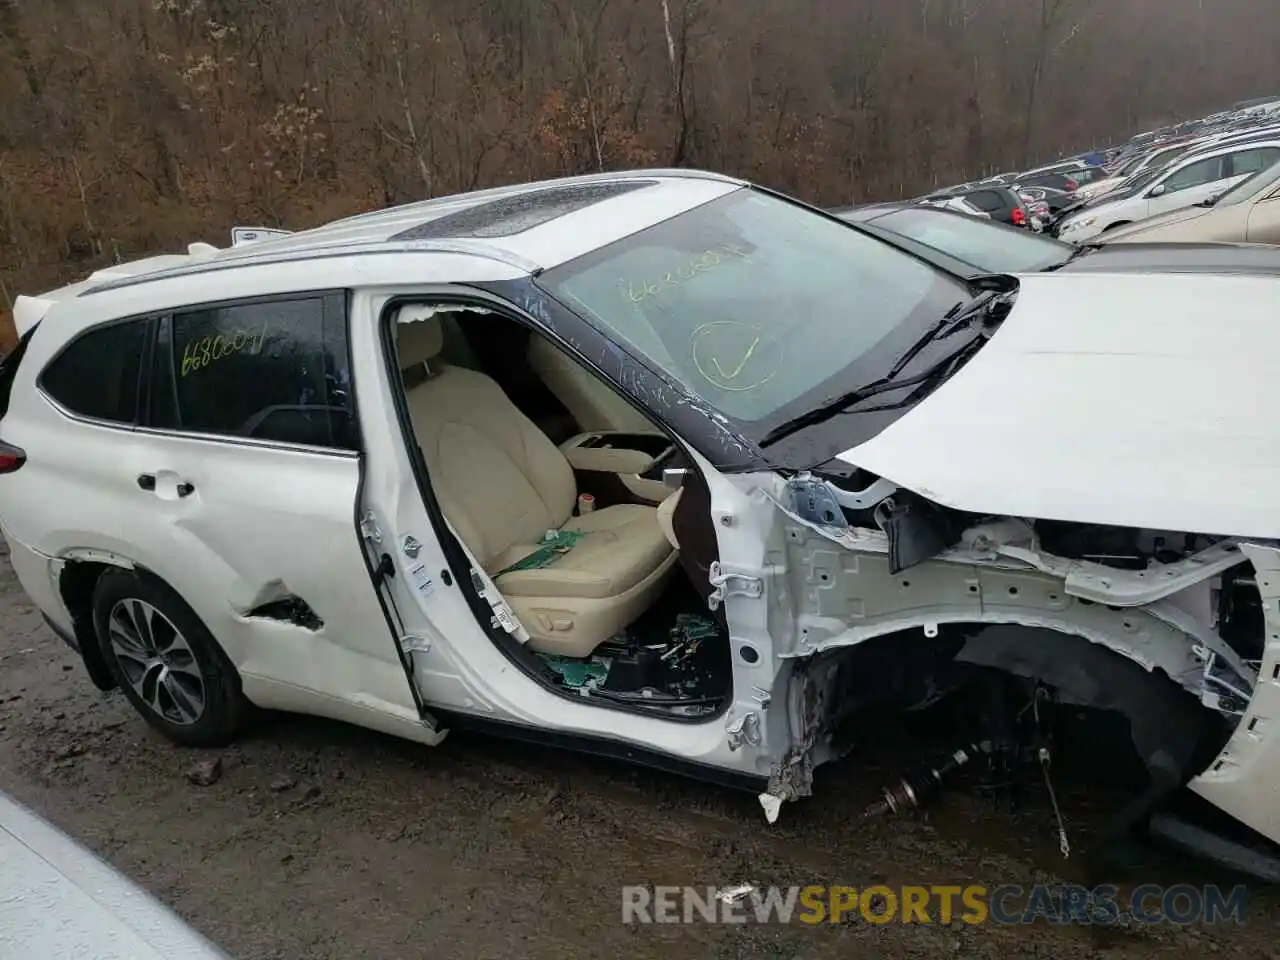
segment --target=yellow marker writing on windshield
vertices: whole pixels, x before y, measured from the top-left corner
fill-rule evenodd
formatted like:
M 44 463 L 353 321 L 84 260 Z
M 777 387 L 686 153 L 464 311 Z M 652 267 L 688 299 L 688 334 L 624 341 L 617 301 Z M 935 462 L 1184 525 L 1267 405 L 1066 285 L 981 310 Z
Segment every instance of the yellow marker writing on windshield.
M 731 244 L 726 244 L 721 246 L 710 248 L 686 262 L 664 273 L 661 279 L 630 283 L 625 285 L 625 294 L 632 303 L 640 303 L 651 297 L 660 295 L 664 290 L 679 286 L 693 279 L 699 275 L 710 271 L 734 258 L 745 260 L 750 254 L 749 249 Z

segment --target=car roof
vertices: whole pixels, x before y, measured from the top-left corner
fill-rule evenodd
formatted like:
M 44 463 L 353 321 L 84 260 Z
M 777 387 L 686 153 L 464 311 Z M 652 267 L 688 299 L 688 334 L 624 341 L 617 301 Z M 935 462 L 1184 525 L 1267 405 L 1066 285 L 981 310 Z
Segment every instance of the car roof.
M 210 259 L 222 261 L 259 259 L 284 253 L 397 242 L 471 242 L 476 253 L 537 270 L 548 269 L 743 186 L 743 181 L 701 171 L 641 170 L 535 182 L 438 198 L 358 215 L 292 235 L 222 252 Z
M 1167 172 L 1197 161 L 1224 155 L 1243 152 L 1263 146 L 1280 146 L 1280 131 L 1268 136 L 1231 143 L 1224 144 L 1218 143 L 1189 151 L 1170 163 L 1166 169 Z
M 114 315 L 175 305 L 183 296 L 165 281 L 187 281 L 242 268 L 293 265 L 299 284 L 310 282 L 304 266 L 325 259 L 337 280 L 356 254 L 451 254 L 452 281 L 462 283 L 534 274 L 561 264 L 747 185 L 745 181 L 703 171 L 655 169 L 599 174 L 507 186 L 412 203 L 349 217 L 309 230 L 224 249 L 194 243 L 187 254 L 155 257 L 102 270 L 85 281 L 36 296 L 20 296 L 14 300 L 15 323 L 21 335 L 59 303 L 61 315 L 78 314 L 66 302 L 101 296 L 120 302 L 101 309 Z M 263 294 L 286 289 L 287 277 L 273 276 Z M 396 282 L 389 266 L 374 270 L 382 282 Z M 426 283 L 445 279 L 414 272 L 414 278 Z M 135 295 L 119 299 L 111 295 L 128 291 Z M 192 301 L 199 295 L 198 285 L 191 287 Z

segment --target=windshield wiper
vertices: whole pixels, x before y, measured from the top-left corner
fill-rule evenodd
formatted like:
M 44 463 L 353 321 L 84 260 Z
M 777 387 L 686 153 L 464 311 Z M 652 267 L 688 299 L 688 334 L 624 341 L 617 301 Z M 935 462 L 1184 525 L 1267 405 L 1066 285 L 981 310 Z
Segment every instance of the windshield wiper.
M 958 349 L 943 357 L 918 374 L 902 379 L 896 379 L 902 371 L 928 343 L 947 338 L 980 317 L 986 327 L 991 324 L 989 309 L 1004 298 L 997 291 L 987 291 L 970 301 L 958 303 L 927 331 L 897 360 L 884 377 L 834 398 L 771 429 L 758 443 L 759 448 L 766 448 L 809 427 L 825 421 L 864 400 L 883 393 L 919 384 L 949 373 L 954 363 L 968 354 L 974 346 L 984 343 L 991 333 L 985 329 Z
M 1054 272 L 1084 256 L 1092 253 L 1101 248 L 1103 244 L 1096 242 L 1090 242 L 1086 241 L 1076 246 L 1064 260 L 1044 268 L 1042 272 Z

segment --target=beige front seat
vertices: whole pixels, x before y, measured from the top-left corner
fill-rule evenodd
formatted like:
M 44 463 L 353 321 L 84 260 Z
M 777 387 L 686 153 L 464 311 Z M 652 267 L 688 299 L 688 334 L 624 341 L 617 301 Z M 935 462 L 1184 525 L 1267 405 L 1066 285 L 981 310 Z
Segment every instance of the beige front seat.
M 581 431 L 610 431 L 628 433 L 655 433 L 655 426 L 616 393 L 543 337 L 535 334 L 530 339 L 527 358 L 532 369 L 575 419 Z
M 677 557 L 659 525 L 655 508 L 636 505 L 611 506 L 577 518 L 572 515 L 578 494 L 573 472 L 559 449 L 520 412 L 492 379 L 477 372 L 432 361 L 443 347 L 438 318 L 398 323 L 398 350 L 411 420 L 440 506 L 455 531 L 496 584 L 531 636 L 530 647 L 541 652 L 582 657 L 635 620 L 658 596 Z M 569 550 L 539 568 L 502 572 L 537 551 L 547 532 L 561 529 L 578 534 Z

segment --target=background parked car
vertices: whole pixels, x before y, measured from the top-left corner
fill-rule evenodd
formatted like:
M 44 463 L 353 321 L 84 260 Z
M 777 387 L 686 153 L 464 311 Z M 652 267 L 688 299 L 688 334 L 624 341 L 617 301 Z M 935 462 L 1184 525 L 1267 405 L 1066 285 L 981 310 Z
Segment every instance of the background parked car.
M 1032 201 L 1041 201 L 1047 206 L 1050 217 L 1055 216 L 1068 206 L 1075 202 L 1075 194 L 1067 191 L 1048 187 L 1039 186 L 1035 187 L 1022 187 L 1021 192 L 1025 198 L 1030 197 Z
M 1073 245 L 989 220 L 976 220 L 948 211 L 905 202 L 880 204 L 833 211 L 836 215 L 870 233 L 924 259 L 945 270 L 969 278 L 996 273 L 1015 273 L 1039 271 L 1064 264 L 1077 250 Z
M 921 205 L 947 210 L 979 219 L 990 219 L 990 214 L 976 207 L 967 198 L 960 196 L 954 196 L 941 199 L 934 199 L 921 201 Z
M 1135 193 L 1071 215 L 1059 227 L 1058 236 L 1073 242 L 1087 240 L 1107 230 L 1170 211 L 1191 206 L 1223 192 L 1245 177 L 1280 160 L 1280 140 L 1247 143 L 1189 154 L 1179 159 L 1154 178 L 1150 185 Z
M 1238 242 L 1280 244 L 1280 162 L 1245 179 L 1218 197 L 1210 198 L 1201 204 L 1175 211 L 1111 231 L 1103 238 L 1109 243 L 1142 242 Z
M 955 197 L 961 197 L 977 208 L 987 213 L 992 220 L 1023 228 L 1031 228 L 1031 215 L 1017 191 L 1009 187 L 995 185 L 983 186 L 965 186 L 937 192 L 922 198 L 923 202 L 943 201 Z

